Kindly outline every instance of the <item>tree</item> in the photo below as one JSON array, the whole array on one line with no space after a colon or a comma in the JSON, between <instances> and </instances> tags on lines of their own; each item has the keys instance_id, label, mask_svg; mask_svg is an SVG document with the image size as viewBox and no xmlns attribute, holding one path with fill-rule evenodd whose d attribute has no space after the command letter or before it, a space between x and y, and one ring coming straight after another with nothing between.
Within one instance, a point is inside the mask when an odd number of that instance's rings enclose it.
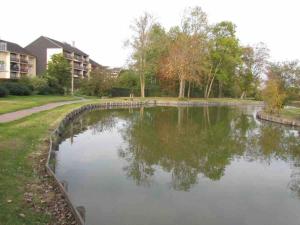
<instances>
[{"instance_id":1,"label":"tree","mask_svg":"<svg viewBox=\"0 0 300 225\"><path fill-rule=\"evenodd\" d=\"M268 64L269 52L268 48L262 43L260 43L252 47L249 46L242 48L242 64L241 64L239 69L237 81L241 91L241 99L242 99L248 95L251 91L256 93L260 78L266 73L267 65Z\"/></svg>"},{"instance_id":2,"label":"tree","mask_svg":"<svg viewBox=\"0 0 300 225\"><path fill-rule=\"evenodd\" d=\"M116 86L122 88L126 88L130 89L131 93L133 93L133 90L139 88L139 78L135 71L131 70L123 70L120 74L117 81Z\"/></svg>"},{"instance_id":3,"label":"tree","mask_svg":"<svg viewBox=\"0 0 300 225\"><path fill-rule=\"evenodd\" d=\"M271 63L268 68L268 75L269 77L274 79L278 79L279 81L282 85L284 89L287 93L287 97L290 99L295 99L299 100L300 96L300 65L299 61L295 60L293 61L279 62L275 63Z\"/></svg>"},{"instance_id":4,"label":"tree","mask_svg":"<svg viewBox=\"0 0 300 225\"><path fill-rule=\"evenodd\" d=\"M175 27L170 30L169 35L171 42L167 57L162 61L163 69L163 75L171 79L179 81L179 98L183 98L185 95L186 82L189 82L189 86L188 97L190 92L190 86L191 82L201 83L203 75L206 71L207 53L207 47L206 43L207 37L207 17L200 7L193 8L189 8L186 10L181 23L181 27Z\"/></svg>"},{"instance_id":5,"label":"tree","mask_svg":"<svg viewBox=\"0 0 300 225\"><path fill-rule=\"evenodd\" d=\"M279 111L283 108L286 95L283 87L278 79L270 77L268 81L267 80L266 87L263 89L262 96L265 103L265 110L270 113L279 113Z\"/></svg>"},{"instance_id":6,"label":"tree","mask_svg":"<svg viewBox=\"0 0 300 225\"><path fill-rule=\"evenodd\" d=\"M115 78L112 78L110 72L104 69L97 68L91 72L89 80L83 80L82 86L81 89L84 94L94 96L102 96L109 95L109 92L112 88L115 82Z\"/></svg>"},{"instance_id":7,"label":"tree","mask_svg":"<svg viewBox=\"0 0 300 225\"><path fill-rule=\"evenodd\" d=\"M208 74L206 81L206 85L204 97L209 98L213 84L216 78L218 81L218 93L219 97L223 97L223 86L231 81L236 72L237 67L241 61L241 51L238 40L236 37L236 26L232 22L225 21L218 23L211 28L210 37L210 71Z\"/></svg>"},{"instance_id":8,"label":"tree","mask_svg":"<svg viewBox=\"0 0 300 225\"><path fill-rule=\"evenodd\" d=\"M52 56L50 61L48 62L48 66L46 72L46 76L48 80L49 86L56 86L59 88L64 88L65 92L69 92L68 91L71 85L71 67L68 61L64 58L62 54L56 54Z\"/></svg>"},{"instance_id":9,"label":"tree","mask_svg":"<svg viewBox=\"0 0 300 225\"><path fill-rule=\"evenodd\" d=\"M180 98L184 98L185 94L185 83L188 78L190 73L189 60L189 50L188 39L189 39L185 34L181 33L176 38L172 43L170 47L168 55L162 62L162 74L167 78L173 80L178 80L179 82L179 93L178 97Z\"/></svg>"},{"instance_id":10,"label":"tree","mask_svg":"<svg viewBox=\"0 0 300 225\"><path fill-rule=\"evenodd\" d=\"M134 23L131 27L131 28L134 33L131 40L127 42L132 48L133 49L132 58L134 62L134 67L139 75L140 79L141 95L141 97L145 97L145 72L147 64L146 59L146 54L149 47L149 35L151 28L152 30L153 22L153 18L150 14L146 13L140 17L141 18L135 19Z\"/></svg>"}]
</instances>

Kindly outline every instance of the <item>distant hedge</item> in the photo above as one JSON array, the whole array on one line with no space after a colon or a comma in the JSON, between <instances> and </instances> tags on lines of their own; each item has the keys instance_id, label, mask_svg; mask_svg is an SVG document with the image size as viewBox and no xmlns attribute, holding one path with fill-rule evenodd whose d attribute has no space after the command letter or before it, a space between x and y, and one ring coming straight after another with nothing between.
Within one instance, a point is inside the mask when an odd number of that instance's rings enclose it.
<instances>
[{"instance_id":1,"label":"distant hedge","mask_svg":"<svg viewBox=\"0 0 300 225\"><path fill-rule=\"evenodd\" d=\"M0 86L0 97L6 97L9 93L9 92L4 86Z\"/></svg>"},{"instance_id":2,"label":"distant hedge","mask_svg":"<svg viewBox=\"0 0 300 225\"><path fill-rule=\"evenodd\" d=\"M31 89L27 86L23 84L15 82L8 81L10 82L4 82L1 86L8 90L8 91L10 95L25 96L31 95Z\"/></svg>"}]
</instances>

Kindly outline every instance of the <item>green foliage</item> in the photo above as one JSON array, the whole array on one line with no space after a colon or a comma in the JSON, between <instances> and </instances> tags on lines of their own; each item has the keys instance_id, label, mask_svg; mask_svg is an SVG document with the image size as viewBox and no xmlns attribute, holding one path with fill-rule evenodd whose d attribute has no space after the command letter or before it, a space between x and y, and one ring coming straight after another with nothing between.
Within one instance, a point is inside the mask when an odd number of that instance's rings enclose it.
<instances>
[{"instance_id":1,"label":"green foliage","mask_svg":"<svg viewBox=\"0 0 300 225\"><path fill-rule=\"evenodd\" d=\"M27 96L31 94L31 90L25 85L21 83L15 82L4 82L3 85L9 92L10 95L25 96Z\"/></svg>"},{"instance_id":2,"label":"green foliage","mask_svg":"<svg viewBox=\"0 0 300 225\"><path fill-rule=\"evenodd\" d=\"M34 91L34 88L31 81L32 78L26 76L22 76L18 82L19 83L25 86L32 92Z\"/></svg>"},{"instance_id":3,"label":"green foliage","mask_svg":"<svg viewBox=\"0 0 300 225\"><path fill-rule=\"evenodd\" d=\"M268 72L268 77L272 79L278 79L281 84L286 91L287 96L288 100L300 100L300 62L298 61L288 61L284 62L272 63L269 65Z\"/></svg>"},{"instance_id":4,"label":"green foliage","mask_svg":"<svg viewBox=\"0 0 300 225\"><path fill-rule=\"evenodd\" d=\"M242 62L241 57L241 49L238 40L236 36L236 26L232 22L226 21L218 23L212 27L211 52L211 57L213 70L216 72L216 77L218 81L219 85L219 97L223 96L222 95L222 89L224 84L232 83L230 81L234 80L234 75L236 74L236 70L238 66Z\"/></svg>"},{"instance_id":5,"label":"green foliage","mask_svg":"<svg viewBox=\"0 0 300 225\"><path fill-rule=\"evenodd\" d=\"M111 75L108 71L100 69L97 69L91 72L89 80L86 79L81 81L81 93L86 95L95 96L106 96L110 95L110 91L112 88L115 82L115 78L111 77Z\"/></svg>"},{"instance_id":6,"label":"green foliage","mask_svg":"<svg viewBox=\"0 0 300 225\"><path fill-rule=\"evenodd\" d=\"M134 70L123 70L120 74L118 78L116 83L116 87L122 88L135 89L139 88L140 87L139 78L137 74Z\"/></svg>"},{"instance_id":7,"label":"green foliage","mask_svg":"<svg viewBox=\"0 0 300 225\"><path fill-rule=\"evenodd\" d=\"M283 108L286 97L286 93L285 93L283 88L279 80L275 79L269 79L267 82L266 86L263 91L262 93L262 97L265 103L265 111L269 113L276 113L278 114L282 108Z\"/></svg>"},{"instance_id":8,"label":"green foliage","mask_svg":"<svg viewBox=\"0 0 300 225\"><path fill-rule=\"evenodd\" d=\"M49 87L54 89L60 93L64 90L64 92L68 92L69 89L71 84L71 67L67 59L66 60L62 54L56 54L51 57L51 61L49 61L48 66L45 77L48 81L48 83Z\"/></svg>"},{"instance_id":9,"label":"green foliage","mask_svg":"<svg viewBox=\"0 0 300 225\"><path fill-rule=\"evenodd\" d=\"M4 86L0 86L0 97L6 97L9 93L9 92Z\"/></svg>"}]
</instances>

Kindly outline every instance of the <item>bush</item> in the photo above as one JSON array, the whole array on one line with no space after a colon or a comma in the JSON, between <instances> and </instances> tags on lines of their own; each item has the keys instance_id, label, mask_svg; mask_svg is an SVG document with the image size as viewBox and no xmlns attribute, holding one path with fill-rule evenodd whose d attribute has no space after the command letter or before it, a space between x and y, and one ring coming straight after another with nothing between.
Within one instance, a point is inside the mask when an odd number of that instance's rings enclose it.
<instances>
[{"instance_id":1,"label":"bush","mask_svg":"<svg viewBox=\"0 0 300 225\"><path fill-rule=\"evenodd\" d=\"M32 78L25 76L24 78L24 76L19 79L21 80L18 80L18 83L25 86L32 92L34 91L34 87L32 83Z\"/></svg>"},{"instance_id":2,"label":"bush","mask_svg":"<svg viewBox=\"0 0 300 225\"><path fill-rule=\"evenodd\" d=\"M283 89L279 80L273 79L269 79L266 84L266 86L263 90L262 93L262 97L265 103L265 111L269 113L274 114L274 113L278 114L283 107L286 99L286 94Z\"/></svg>"},{"instance_id":3,"label":"bush","mask_svg":"<svg viewBox=\"0 0 300 225\"><path fill-rule=\"evenodd\" d=\"M9 92L5 87L1 86L0 87L0 97L6 97L9 93Z\"/></svg>"},{"instance_id":4,"label":"bush","mask_svg":"<svg viewBox=\"0 0 300 225\"><path fill-rule=\"evenodd\" d=\"M23 96L27 96L31 94L31 90L26 86L24 84L12 82L7 82L3 84L5 88L10 92L8 93L12 95Z\"/></svg>"}]
</instances>

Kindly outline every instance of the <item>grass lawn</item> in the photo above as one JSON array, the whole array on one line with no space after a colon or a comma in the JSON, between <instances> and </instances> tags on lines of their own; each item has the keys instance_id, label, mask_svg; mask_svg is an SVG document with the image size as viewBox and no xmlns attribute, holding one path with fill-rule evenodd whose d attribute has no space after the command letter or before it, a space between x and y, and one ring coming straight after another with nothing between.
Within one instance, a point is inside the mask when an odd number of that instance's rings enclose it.
<instances>
[{"instance_id":1,"label":"grass lawn","mask_svg":"<svg viewBox=\"0 0 300 225\"><path fill-rule=\"evenodd\" d=\"M0 224L10 225L27 224L45 224L52 220L50 216L41 212L37 212L26 204L24 200L24 193L28 191L28 186L33 187L40 182L40 178L35 170L33 157L47 151L47 144L46 140L50 132L66 113L79 106L81 104L77 103L56 108L56 109L35 114L26 118L13 122L4 124L0 124ZM34 205L43 205L37 194ZM23 213L26 217L21 217Z\"/></svg>"},{"instance_id":2,"label":"grass lawn","mask_svg":"<svg viewBox=\"0 0 300 225\"><path fill-rule=\"evenodd\" d=\"M10 225L29 224L45 224L51 222L52 218L43 212L38 212L32 208L24 201L24 193L28 192L28 186L34 194L34 204L43 208L45 203L39 198L39 191L35 191L31 189L44 181L40 176L36 169L38 156L45 154L48 150L48 145L47 141L50 133L67 113L80 106L86 104L110 101L119 101L127 98L114 98L112 99L94 100L59 107L55 109L34 114L28 117L9 123L0 124L0 224ZM74 97L34 96L20 98L14 97L7 98L0 101L2 113L4 108L10 107L10 111L26 107L30 107L49 102L54 101L72 100ZM177 98L147 98L144 100L155 99L171 101L177 101ZM229 99L217 100L220 101L235 101ZM41 165L45 163L38 160ZM17 104L19 102L21 106Z\"/></svg>"},{"instance_id":3,"label":"grass lawn","mask_svg":"<svg viewBox=\"0 0 300 225\"><path fill-rule=\"evenodd\" d=\"M0 98L0 114L17 111L18 110L30 108L37 106L43 105L48 103L65 101L74 100L78 100L78 97L70 96L48 96L34 95L32 96L9 96L4 98Z\"/></svg>"},{"instance_id":4,"label":"grass lawn","mask_svg":"<svg viewBox=\"0 0 300 225\"><path fill-rule=\"evenodd\" d=\"M287 108L283 109L281 113L280 114L281 116L286 117L292 119L300 120L300 107L290 107L292 108Z\"/></svg>"}]
</instances>

